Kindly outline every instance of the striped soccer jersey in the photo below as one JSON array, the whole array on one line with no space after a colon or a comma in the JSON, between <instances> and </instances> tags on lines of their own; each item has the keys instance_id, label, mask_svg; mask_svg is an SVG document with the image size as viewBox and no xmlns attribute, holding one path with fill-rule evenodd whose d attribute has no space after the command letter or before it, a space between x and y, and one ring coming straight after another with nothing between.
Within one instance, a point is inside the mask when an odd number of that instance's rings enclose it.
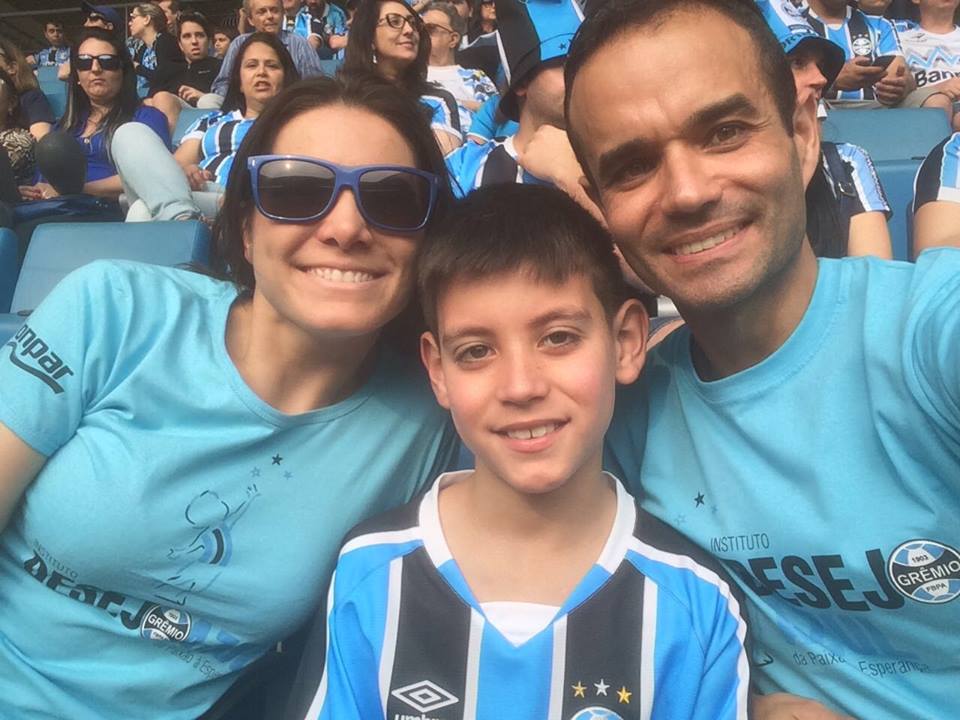
<instances>
[{"instance_id":1,"label":"striped soccer jersey","mask_svg":"<svg viewBox=\"0 0 960 720\"><path fill-rule=\"evenodd\" d=\"M614 525L599 558L547 625L524 641L509 641L474 597L442 537L437 498L442 487L465 476L467 472L444 474L423 498L357 527L343 545L328 600L326 665L307 718L416 720L563 720L664 718L668 720L745 718L749 677L741 604L721 570L702 552L673 530L640 509L616 479L617 509Z\"/></svg>"},{"instance_id":2,"label":"striped soccer jersey","mask_svg":"<svg viewBox=\"0 0 960 720\"><path fill-rule=\"evenodd\" d=\"M465 196L475 189L490 185L505 183L536 184L548 184L547 182L527 172L519 163L513 135L505 138L497 138L483 144L468 142L446 156L446 163L452 182L454 193L459 197Z\"/></svg>"},{"instance_id":3,"label":"striped soccer jersey","mask_svg":"<svg viewBox=\"0 0 960 720\"><path fill-rule=\"evenodd\" d=\"M881 56L902 56L903 54L897 32L892 23L885 18L867 15L855 8L847 7L845 21L838 27L831 26L817 16L809 7L805 6L803 10L804 17L817 34L835 43L844 49L846 62L858 57L865 57L873 60ZM870 100L875 99L873 87L857 90L831 91L831 96L839 100Z\"/></svg>"},{"instance_id":4,"label":"striped soccer jersey","mask_svg":"<svg viewBox=\"0 0 960 720\"><path fill-rule=\"evenodd\" d=\"M960 131L945 139L932 150L921 165L915 178L913 209L915 213L924 203L936 201L960 202Z\"/></svg>"},{"instance_id":5,"label":"striped soccer jersey","mask_svg":"<svg viewBox=\"0 0 960 720\"><path fill-rule=\"evenodd\" d=\"M421 103L428 108L430 115L430 126L433 131L443 131L462 139L464 129L461 124L461 117L468 112L461 106L452 93L437 83L428 83L425 90L419 98Z\"/></svg>"},{"instance_id":6,"label":"striped soccer jersey","mask_svg":"<svg viewBox=\"0 0 960 720\"><path fill-rule=\"evenodd\" d=\"M199 119L184 134L181 143L191 140L200 140L202 158L198 167L210 171L215 177L214 182L225 188L234 157L243 139L254 122L254 119L245 119L240 109L229 112L214 112Z\"/></svg>"},{"instance_id":7,"label":"striped soccer jersey","mask_svg":"<svg viewBox=\"0 0 960 720\"><path fill-rule=\"evenodd\" d=\"M826 142L821 143L822 157L821 162L840 205L842 213L847 219L865 212L882 212L889 218L892 214L888 201L870 157L862 147L848 143L834 143Z\"/></svg>"}]
</instances>

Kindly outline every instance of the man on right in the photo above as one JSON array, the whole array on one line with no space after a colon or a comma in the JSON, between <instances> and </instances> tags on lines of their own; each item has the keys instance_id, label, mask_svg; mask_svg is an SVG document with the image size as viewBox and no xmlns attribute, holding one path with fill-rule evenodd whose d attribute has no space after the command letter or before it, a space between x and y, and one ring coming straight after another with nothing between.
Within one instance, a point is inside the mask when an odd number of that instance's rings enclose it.
<instances>
[{"instance_id":1,"label":"man on right","mask_svg":"<svg viewBox=\"0 0 960 720\"><path fill-rule=\"evenodd\" d=\"M642 379L622 393L608 439L608 469L627 479L644 507L726 561L747 594L756 685L774 703L782 690L868 720L954 717L960 702L960 348L960 250L928 251L913 265L866 259L816 260L805 236L804 188L819 160L814 98L798 106L787 59L751 0L608 0L588 16L571 47L565 68L567 128L591 189L625 258L648 286L672 298L687 324L651 352Z\"/></svg>"}]
</instances>

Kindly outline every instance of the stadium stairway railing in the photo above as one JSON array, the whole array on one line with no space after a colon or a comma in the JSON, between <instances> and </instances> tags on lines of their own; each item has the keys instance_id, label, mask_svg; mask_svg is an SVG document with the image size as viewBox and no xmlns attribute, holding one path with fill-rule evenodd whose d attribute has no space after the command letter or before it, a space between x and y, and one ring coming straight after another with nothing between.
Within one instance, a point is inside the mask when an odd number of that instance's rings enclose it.
<instances>
[{"instance_id":1,"label":"stadium stairway railing","mask_svg":"<svg viewBox=\"0 0 960 720\"><path fill-rule=\"evenodd\" d=\"M209 256L210 232L206 225L198 221L170 221L132 224L124 223L43 224L36 229L25 257L9 305L9 312L0 316L0 342L6 342L56 284L71 271L97 259L123 259L168 266L187 263L206 264Z\"/></svg>"},{"instance_id":2,"label":"stadium stairway railing","mask_svg":"<svg viewBox=\"0 0 960 720\"><path fill-rule=\"evenodd\" d=\"M8 313L18 277L18 237L12 230L5 228L0 228L0 313Z\"/></svg>"},{"instance_id":3,"label":"stadium stairway railing","mask_svg":"<svg viewBox=\"0 0 960 720\"><path fill-rule=\"evenodd\" d=\"M894 215L887 223L893 244L894 259L911 260L908 236L909 217L901 210L912 200L914 176L923 159L951 130L943 111L935 109L891 109L859 110L831 110L822 127L824 140L853 143L866 149L872 160Z\"/></svg>"}]
</instances>

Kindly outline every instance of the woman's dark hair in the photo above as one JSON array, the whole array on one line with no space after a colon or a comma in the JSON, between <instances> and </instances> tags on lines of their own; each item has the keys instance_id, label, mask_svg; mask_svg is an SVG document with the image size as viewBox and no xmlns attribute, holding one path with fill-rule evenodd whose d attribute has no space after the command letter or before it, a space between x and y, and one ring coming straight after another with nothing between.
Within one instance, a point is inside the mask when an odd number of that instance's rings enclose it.
<instances>
[{"instance_id":1,"label":"woman's dark hair","mask_svg":"<svg viewBox=\"0 0 960 720\"><path fill-rule=\"evenodd\" d=\"M236 25L221 24L213 28L214 29L210 35L211 43L215 34L222 34L228 37L231 41L238 36L238 31Z\"/></svg>"},{"instance_id":2,"label":"woman's dark hair","mask_svg":"<svg viewBox=\"0 0 960 720\"><path fill-rule=\"evenodd\" d=\"M397 81L408 92L418 96L424 93L430 50L430 40L419 15L406 0L372 0L360 4L352 21L341 72L345 74L363 74L372 73L378 75L374 46L381 6L387 2L395 2L404 6L414 19L419 37L417 56Z\"/></svg>"},{"instance_id":3,"label":"woman's dark hair","mask_svg":"<svg viewBox=\"0 0 960 720\"><path fill-rule=\"evenodd\" d=\"M562 191L552 186L507 183L480 188L458 202L453 210L430 231L419 250L417 284L422 310L431 331L437 333L437 307L444 291L461 279L482 280L506 273L522 272L535 281L559 285L575 275L583 275L589 280L607 318L612 319L629 294L609 233L592 215Z\"/></svg>"},{"instance_id":4,"label":"woman's dark hair","mask_svg":"<svg viewBox=\"0 0 960 720\"><path fill-rule=\"evenodd\" d=\"M121 88L112 109L101 121L96 132L105 132L105 147L110 148L115 130L121 125L132 120L141 100L137 94L136 77L133 65L125 46L119 36L99 28L85 28L76 42L71 48L66 110L58 123L59 128L73 135L82 130L91 109L89 97L79 84L78 67L78 57L80 48L85 41L93 39L109 44L120 60L122 76Z\"/></svg>"},{"instance_id":5,"label":"woman's dark hair","mask_svg":"<svg viewBox=\"0 0 960 720\"><path fill-rule=\"evenodd\" d=\"M254 43L260 43L268 46L274 50L280 62L284 72L283 88L288 87L301 78L289 52L276 34L262 32L254 32L247 37L235 57L229 76L227 89L221 109L224 113L239 109L242 113L246 113L246 99L241 90L241 69L246 52Z\"/></svg>"},{"instance_id":6,"label":"woman's dark hair","mask_svg":"<svg viewBox=\"0 0 960 720\"><path fill-rule=\"evenodd\" d=\"M19 94L31 89L38 89L39 85L38 81L24 55L20 48L16 44L0 35L0 55L5 56L7 63L15 63L17 68L16 74L13 78L14 82Z\"/></svg>"},{"instance_id":7,"label":"woman's dark hair","mask_svg":"<svg viewBox=\"0 0 960 720\"><path fill-rule=\"evenodd\" d=\"M806 211L806 229L808 238L816 256L821 257L841 258L847 256L849 239L849 218L845 217L834 191L833 185L827 175L822 163L819 163L807 188L805 197Z\"/></svg>"},{"instance_id":8,"label":"woman's dark hair","mask_svg":"<svg viewBox=\"0 0 960 720\"><path fill-rule=\"evenodd\" d=\"M0 68L0 98L5 92L9 97L8 110L9 118L0 118L0 129L22 126L19 120L19 94L13 77Z\"/></svg>"},{"instance_id":9,"label":"woman's dark hair","mask_svg":"<svg viewBox=\"0 0 960 720\"><path fill-rule=\"evenodd\" d=\"M251 292L255 286L254 270L244 255L244 237L255 209L247 163L249 157L271 153L278 134L288 122L305 112L333 105L341 105L366 111L387 121L411 147L416 168L437 174L441 181L441 188L428 229L446 212L452 202L452 198L443 158L430 128L428 119L419 103L394 85L376 76L366 75L349 75L336 78L319 77L302 81L284 90L265 109L247 133L234 159L228 179L223 202L214 227L211 265L214 273L235 283L242 292Z\"/></svg>"}]
</instances>

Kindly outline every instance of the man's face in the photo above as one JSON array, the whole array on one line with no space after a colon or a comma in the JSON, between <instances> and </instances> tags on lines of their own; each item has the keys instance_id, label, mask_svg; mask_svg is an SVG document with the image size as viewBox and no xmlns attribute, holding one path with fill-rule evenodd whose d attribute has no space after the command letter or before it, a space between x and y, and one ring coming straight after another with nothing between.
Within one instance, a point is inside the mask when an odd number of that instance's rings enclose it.
<instances>
[{"instance_id":1,"label":"man's face","mask_svg":"<svg viewBox=\"0 0 960 720\"><path fill-rule=\"evenodd\" d=\"M275 34L279 34L280 30L280 24L283 10L281 0L251 0L250 5L250 23L256 31L268 32Z\"/></svg>"},{"instance_id":2,"label":"man's face","mask_svg":"<svg viewBox=\"0 0 960 720\"><path fill-rule=\"evenodd\" d=\"M209 46L209 39L203 27L197 23L188 21L183 23L180 28L179 42L181 50L188 61L193 62L200 60L208 54Z\"/></svg>"},{"instance_id":3,"label":"man's face","mask_svg":"<svg viewBox=\"0 0 960 720\"><path fill-rule=\"evenodd\" d=\"M887 7L891 4L892 0L859 0L857 4L860 9L866 14L880 16L886 11Z\"/></svg>"},{"instance_id":4,"label":"man's face","mask_svg":"<svg viewBox=\"0 0 960 720\"><path fill-rule=\"evenodd\" d=\"M45 27L44 34L46 39L52 46L56 46L58 47L63 45L63 30L62 26L56 23L47 23Z\"/></svg>"},{"instance_id":5,"label":"man's face","mask_svg":"<svg viewBox=\"0 0 960 720\"><path fill-rule=\"evenodd\" d=\"M804 240L804 188L816 165L818 152L813 105L796 115L794 138L788 135L757 66L755 50L747 32L713 10L699 9L675 13L653 32L644 29L628 32L595 53L582 68L574 82L567 125L583 148L585 166L611 231L628 262L646 284L688 310L711 311L734 305L775 279L796 258ZM720 42L704 45L702 37L717 37Z\"/></svg>"},{"instance_id":6,"label":"man's face","mask_svg":"<svg viewBox=\"0 0 960 720\"><path fill-rule=\"evenodd\" d=\"M165 15L167 24L167 29L172 32L176 25L177 17L176 13L172 8L172 4L171 0L161 0L157 4L163 11Z\"/></svg>"},{"instance_id":7,"label":"man's face","mask_svg":"<svg viewBox=\"0 0 960 720\"><path fill-rule=\"evenodd\" d=\"M84 27L97 27L112 32L114 29L114 25L101 15L98 13L90 13L86 18L84 22Z\"/></svg>"}]
</instances>

